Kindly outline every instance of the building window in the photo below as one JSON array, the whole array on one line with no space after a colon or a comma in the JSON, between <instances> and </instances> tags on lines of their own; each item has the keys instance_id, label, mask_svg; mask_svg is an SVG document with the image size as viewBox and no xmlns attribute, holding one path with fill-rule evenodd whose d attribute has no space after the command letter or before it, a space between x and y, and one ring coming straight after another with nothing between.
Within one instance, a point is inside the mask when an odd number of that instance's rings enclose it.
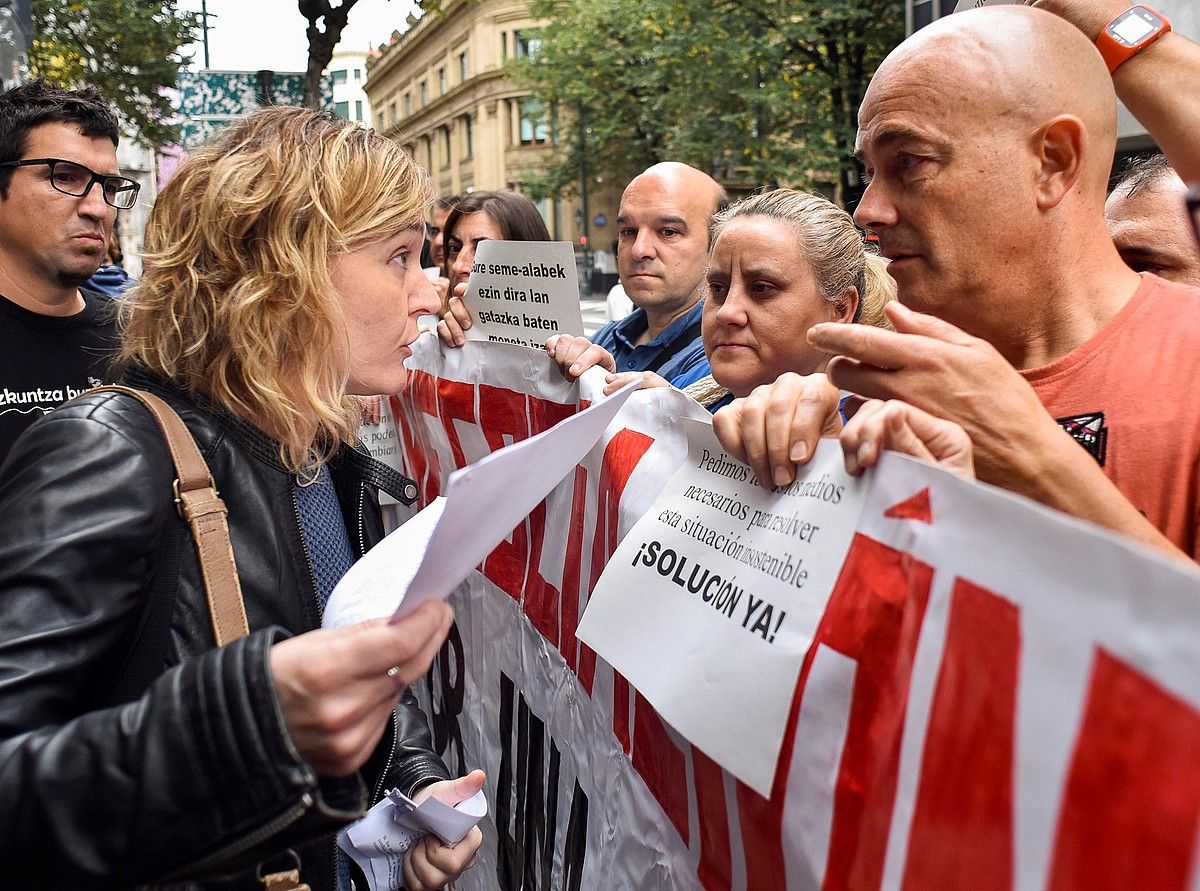
<instances>
[{"instance_id":1,"label":"building window","mask_svg":"<svg viewBox=\"0 0 1200 891\"><path fill-rule=\"evenodd\" d=\"M349 102L347 101L335 103L334 109L336 114L343 119L349 120Z\"/></svg>"},{"instance_id":2,"label":"building window","mask_svg":"<svg viewBox=\"0 0 1200 891\"><path fill-rule=\"evenodd\" d=\"M433 169L432 158L432 140L427 135L421 139L422 141L423 167L428 171Z\"/></svg>"},{"instance_id":3,"label":"building window","mask_svg":"<svg viewBox=\"0 0 1200 891\"><path fill-rule=\"evenodd\" d=\"M519 58L532 58L536 57L541 42L540 31L536 30L515 31L516 43L516 56Z\"/></svg>"},{"instance_id":4,"label":"building window","mask_svg":"<svg viewBox=\"0 0 1200 891\"><path fill-rule=\"evenodd\" d=\"M445 67L443 67L438 69L438 75L439 95L444 95L447 91L447 80Z\"/></svg>"},{"instance_id":5,"label":"building window","mask_svg":"<svg viewBox=\"0 0 1200 891\"><path fill-rule=\"evenodd\" d=\"M519 125L520 141L522 145L537 145L544 144L549 140L550 126L549 117L545 105L539 100L533 97L526 97L520 100L520 121Z\"/></svg>"},{"instance_id":6,"label":"building window","mask_svg":"<svg viewBox=\"0 0 1200 891\"><path fill-rule=\"evenodd\" d=\"M467 115L462 118L463 124L463 151L464 159L469 159L473 157L473 140L472 119L470 115Z\"/></svg>"},{"instance_id":7,"label":"building window","mask_svg":"<svg viewBox=\"0 0 1200 891\"><path fill-rule=\"evenodd\" d=\"M389 124L395 125L397 122L396 104L393 102L389 104L388 111Z\"/></svg>"},{"instance_id":8,"label":"building window","mask_svg":"<svg viewBox=\"0 0 1200 891\"><path fill-rule=\"evenodd\" d=\"M507 32L500 32L501 54L502 60L507 60L508 56L508 47Z\"/></svg>"},{"instance_id":9,"label":"building window","mask_svg":"<svg viewBox=\"0 0 1200 891\"><path fill-rule=\"evenodd\" d=\"M917 2L912 5L912 23L913 31L918 30L930 24L934 20L935 6L933 0L924 0L924 2Z\"/></svg>"},{"instance_id":10,"label":"building window","mask_svg":"<svg viewBox=\"0 0 1200 891\"><path fill-rule=\"evenodd\" d=\"M444 159L443 168L450 166L452 152L450 127L446 126L441 127L442 143L442 148Z\"/></svg>"},{"instance_id":11,"label":"building window","mask_svg":"<svg viewBox=\"0 0 1200 891\"><path fill-rule=\"evenodd\" d=\"M346 84L347 80L347 70L336 70L332 72L332 81L334 86Z\"/></svg>"},{"instance_id":12,"label":"building window","mask_svg":"<svg viewBox=\"0 0 1200 891\"><path fill-rule=\"evenodd\" d=\"M355 82L361 82L361 69L355 68L353 71L353 78Z\"/></svg>"},{"instance_id":13,"label":"building window","mask_svg":"<svg viewBox=\"0 0 1200 891\"><path fill-rule=\"evenodd\" d=\"M364 121L363 104L362 100L355 100L355 116L354 120L359 121Z\"/></svg>"},{"instance_id":14,"label":"building window","mask_svg":"<svg viewBox=\"0 0 1200 891\"><path fill-rule=\"evenodd\" d=\"M469 77L469 70L466 50L458 54L459 77L461 82L465 82Z\"/></svg>"},{"instance_id":15,"label":"building window","mask_svg":"<svg viewBox=\"0 0 1200 891\"><path fill-rule=\"evenodd\" d=\"M412 109L411 94L406 92L403 96L403 111L406 118L412 114Z\"/></svg>"},{"instance_id":16,"label":"building window","mask_svg":"<svg viewBox=\"0 0 1200 891\"><path fill-rule=\"evenodd\" d=\"M425 107L428 103L428 89L426 80L419 83L419 103L420 107Z\"/></svg>"}]
</instances>

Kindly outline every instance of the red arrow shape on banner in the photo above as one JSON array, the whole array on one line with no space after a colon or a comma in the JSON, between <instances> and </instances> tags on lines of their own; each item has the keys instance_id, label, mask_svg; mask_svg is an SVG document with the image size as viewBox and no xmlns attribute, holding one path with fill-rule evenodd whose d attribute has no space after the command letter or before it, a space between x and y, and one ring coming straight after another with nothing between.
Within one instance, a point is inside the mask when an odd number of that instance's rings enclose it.
<instances>
[{"instance_id":1,"label":"red arrow shape on banner","mask_svg":"<svg viewBox=\"0 0 1200 891\"><path fill-rule=\"evenodd\" d=\"M929 487L925 487L915 494L889 508L884 512L884 516L888 518L916 520L928 524L932 524L933 518L931 507Z\"/></svg>"}]
</instances>

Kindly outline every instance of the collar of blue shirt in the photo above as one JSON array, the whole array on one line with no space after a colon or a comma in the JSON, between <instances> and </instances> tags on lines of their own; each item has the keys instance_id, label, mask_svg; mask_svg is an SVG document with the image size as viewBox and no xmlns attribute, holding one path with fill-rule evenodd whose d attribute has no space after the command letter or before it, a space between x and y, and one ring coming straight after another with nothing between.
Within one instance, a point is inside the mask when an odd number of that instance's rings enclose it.
<instances>
[{"instance_id":1,"label":"collar of blue shirt","mask_svg":"<svg viewBox=\"0 0 1200 891\"><path fill-rule=\"evenodd\" d=\"M625 318L615 323L612 333L615 338L621 341L623 346L631 350L635 348L637 339L648 327L648 319L644 310L637 308ZM700 301L687 312L675 320L654 339L640 346L652 348L663 347L672 342L683 330L700 321L704 302Z\"/></svg>"}]
</instances>

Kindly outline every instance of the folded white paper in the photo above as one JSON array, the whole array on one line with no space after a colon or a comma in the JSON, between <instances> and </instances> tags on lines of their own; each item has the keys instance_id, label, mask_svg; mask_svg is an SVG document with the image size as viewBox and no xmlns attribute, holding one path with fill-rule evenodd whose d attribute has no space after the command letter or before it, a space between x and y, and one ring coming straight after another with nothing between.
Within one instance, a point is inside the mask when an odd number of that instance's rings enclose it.
<instances>
[{"instance_id":1,"label":"folded white paper","mask_svg":"<svg viewBox=\"0 0 1200 891\"><path fill-rule=\"evenodd\" d=\"M444 494L372 548L338 583L326 607L322 624L329 629L391 615L394 621L403 618L428 599L445 599L590 451L639 383L635 382L539 434L497 450L449 476Z\"/></svg>"},{"instance_id":2,"label":"folded white paper","mask_svg":"<svg viewBox=\"0 0 1200 891\"><path fill-rule=\"evenodd\" d=\"M453 846L463 839L467 834L488 812L487 800L482 790L453 807L433 797L428 798L419 805L398 790L394 790L386 796L394 803L393 819L400 825L411 829L422 835L429 834L436 835L446 846Z\"/></svg>"},{"instance_id":3,"label":"folded white paper","mask_svg":"<svg viewBox=\"0 0 1200 891\"><path fill-rule=\"evenodd\" d=\"M462 840L487 812L487 800L482 791L453 807L431 797L418 804L394 789L381 801L371 808L363 818L340 832L337 845L361 868L373 891L389 891L403 887L403 859L409 848L425 835L436 835L445 845L452 846Z\"/></svg>"}]
</instances>

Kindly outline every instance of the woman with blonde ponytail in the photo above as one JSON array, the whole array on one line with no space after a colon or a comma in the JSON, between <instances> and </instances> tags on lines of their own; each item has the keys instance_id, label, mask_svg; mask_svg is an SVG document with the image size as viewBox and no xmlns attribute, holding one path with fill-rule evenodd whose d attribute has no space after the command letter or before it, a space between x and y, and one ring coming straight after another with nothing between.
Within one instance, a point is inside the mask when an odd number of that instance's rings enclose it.
<instances>
[{"instance_id":1,"label":"woman with blonde ponytail","mask_svg":"<svg viewBox=\"0 0 1200 891\"><path fill-rule=\"evenodd\" d=\"M776 189L747 198L718 213L713 221L701 333L710 367L698 369L693 378L675 382L712 412L789 371L804 375L824 370L829 358L807 343L807 329L821 321L842 321L889 327L882 308L895 297L896 287L886 270L887 261L870 251L848 213L819 196L791 189ZM632 379L640 378L645 386L666 386L668 382L648 373L609 374L605 392L613 392Z\"/></svg>"},{"instance_id":2,"label":"woman with blonde ponytail","mask_svg":"<svg viewBox=\"0 0 1200 891\"><path fill-rule=\"evenodd\" d=\"M860 233L847 213L820 196L789 189L777 189L743 200L715 216L712 234L702 334L712 373L691 384L682 381L685 391L713 411L790 371L802 375L823 371L829 358L807 342L808 329L819 322L834 321L887 325L882 307L895 296L895 287L886 271L886 261L867 251Z\"/></svg>"},{"instance_id":3,"label":"woman with blonde ponytail","mask_svg":"<svg viewBox=\"0 0 1200 891\"><path fill-rule=\"evenodd\" d=\"M895 281L887 272L888 260L879 255L868 250L865 254L864 295L858 321L863 324L891 330L892 326L884 312L886 304L896 298L897 288Z\"/></svg>"}]
</instances>

